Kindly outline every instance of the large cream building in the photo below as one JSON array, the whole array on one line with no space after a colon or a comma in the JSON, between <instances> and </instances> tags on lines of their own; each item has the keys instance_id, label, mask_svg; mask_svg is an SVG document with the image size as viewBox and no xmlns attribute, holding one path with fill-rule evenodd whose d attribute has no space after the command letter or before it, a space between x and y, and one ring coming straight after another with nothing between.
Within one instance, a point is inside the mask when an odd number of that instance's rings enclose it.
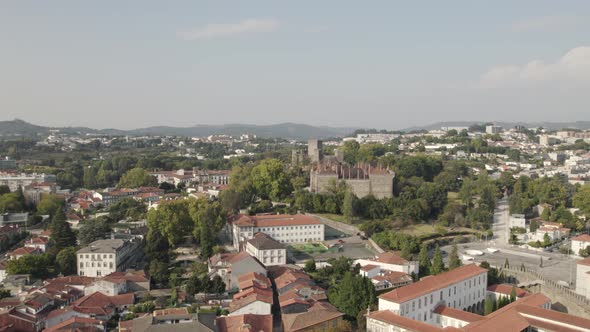
<instances>
[{"instance_id":1,"label":"large cream building","mask_svg":"<svg viewBox=\"0 0 590 332\"><path fill-rule=\"evenodd\" d=\"M98 240L93 242L89 245L77 251L77 268L79 276L98 277L105 276L118 271L124 271L137 261L140 251L139 243L131 241L127 241L119 239L107 239L105 240Z\"/></svg>"},{"instance_id":2,"label":"large cream building","mask_svg":"<svg viewBox=\"0 0 590 332\"><path fill-rule=\"evenodd\" d=\"M240 248L240 245L246 241L253 238L255 234L259 232L264 233L281 243L289 244L294 243L319 242L324 240L324 226L318 219L305 215L297 214L295 215L260 215L252 216L240 215L232 222L233 238L233 243L235 248Z\"/></svg>"}]
</instances>

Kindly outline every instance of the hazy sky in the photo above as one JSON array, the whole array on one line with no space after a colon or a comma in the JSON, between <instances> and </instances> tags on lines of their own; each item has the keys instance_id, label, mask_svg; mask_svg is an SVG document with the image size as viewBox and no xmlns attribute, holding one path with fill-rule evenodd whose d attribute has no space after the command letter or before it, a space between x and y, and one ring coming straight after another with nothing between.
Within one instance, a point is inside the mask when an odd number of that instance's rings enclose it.
<instances>
[{"instance_id":1,"label":"hazy sky","mask_svg":"<svg viewBox=\"0 0 590 332\"><path fill-rule=\"evenodd\" d=\"M590 120L590 0L405 1L317 1L222 1L120 1L46 1L6 0L0 2L0 120L19 118L45 126L81 125L99 128L132 128L156 125L188 126L197 124L298 122L319 125L392 128L450 120L489 120L554 121Z\"/></svg>"}]
</instances>

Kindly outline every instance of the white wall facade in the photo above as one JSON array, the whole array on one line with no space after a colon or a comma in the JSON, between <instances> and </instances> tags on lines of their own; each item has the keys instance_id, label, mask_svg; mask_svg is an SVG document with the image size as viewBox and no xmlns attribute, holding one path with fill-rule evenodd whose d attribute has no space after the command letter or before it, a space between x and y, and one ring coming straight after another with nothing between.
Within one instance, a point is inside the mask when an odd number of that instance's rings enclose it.
<instances>
[{"instance_id":1,"label":"white wall facade","mask_svg":"<svg viewBox=\"0 0 590 332\"><path fill-rule=\"evenodd\" d=\"M264 227L241 227L234 224L233 229L234 240L233 238L234 247L238 247L240 243L248 240L254 237L254 234L261 232L267 234L279 242L288 244L293 243L320 242L325 240L324 224L296 225L268 226Z\"/></svg>"},{"instance_id":2,"label":"white wall facade","mask_svg":"<svg viewBox=\"0 0 590 332\"><path fill-rule=\"evenodd\" d=\"M381 270L398 272L402 272L411 275L412 273L419 274L419 262L415 261L408 261L408 263L403 265L391 264L376 261L367 259L359 259L354 261L353 265L360 264L362 268L367 265L374 265L379 266Z\"/></svg>"},{"instance_id":3,"label":"white wall facade","mask_svg":"<svg viewBox=\"0 0 590 332\"><path fill-rule=\"evenodd\" d=\"M95 277L101 277L117 271L117 261L116 254L112 253L78 253L77 257L78 275L82 276Z\"/></svg>"},{"instance_id":4,"label":"white wall facade","mask_svg":"<svg viewBox=\"0 0 590 332\"><path fill-rule=\"evenodd\" d=\"M286 265L286 255L287 257L286 249L278 249L260 250L255 247L251 244L247 242L246 248L246 252L255 257L265 266L282 265Z\"/></svg>"},{"instance_id":5,"label":"white wall facade","mask_svg":"<svg viewBox=\"0 0 590 332\"><path fill-rule=\"evenodd\" d=\"M580 249L584 249L588 246L590 246L590 242L575 240L571 240L571 249L574 255L578 255Z\"/></svg>"},{"instance_id":6,"label":"white wall facade","mask_svg":"<svg viewBox=\"0 0 590 332\"><path fill-rule=\"evenodd\" d=\"M590 272L590 266L581 264L576 264L576 293L585 296L586 298L590 298L590 274L587 273Z\"/></svg>"},{"instance_id":7,"label":"white wall facade","mask_svg":"<svg viewBox=\"0 0 590 332\"><path fill-rule=\"evenodd\" d=\"M487 273L484 272L473 277L467 278L451 285L408 300L401 303L395 303L379 297L379 310L389 310L401 316L435 325L441 324L435 316L434 309L439 305L443 304L449 307L465 311L472 306L478 306L482 308L487 292Z\"/></svg>"}]
</instances>

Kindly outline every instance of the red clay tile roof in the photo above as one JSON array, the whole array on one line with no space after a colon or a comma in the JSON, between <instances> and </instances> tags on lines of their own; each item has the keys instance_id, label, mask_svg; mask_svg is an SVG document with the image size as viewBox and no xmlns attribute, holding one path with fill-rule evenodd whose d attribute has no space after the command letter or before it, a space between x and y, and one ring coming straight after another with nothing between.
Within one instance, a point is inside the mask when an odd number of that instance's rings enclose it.
<instances>
[{"instance_id":1,"label":"red clay tile roof","mask_svg":"<svg viewBox=\"0 0 590 332\"><path fill-rule=\"evenodd\" d=\"M36 238L32 238L26 241L27 244L34 244L45 245L48 243L48 239L47 238L39 237L34 237Z\"/></svg>"},{"instance_id":2,"label":"red clay tile roof","mask_svg":"<svg viewBox=\"0 0 590 332\"><path fill-rule=\"evenodd\" d=\"M378 268L378 266L376 265L372 265L368 264L370 265L365 265L365 266L361 268L361 270L367 272L372 270L376 268Z\"/></svg>"},{"instance_id":3,"label":"red clay tile roof","mask_svg":"<svg viewBox=\"0 0 590 332\"><path fill-rule=\"evenodd\" d=\"M272 297L273 293L272 289L263 289L256 287L251 287L249 288L244 290L233 295L233 299L236 300L249 296L252 294L257 294L268 297Z\"/></svg>"},{"instance_id":4,"label":"red clay tile roof","mask_svg":"<svg viewBox=\"0 0 590 332\"><path fill-rule=\"evenodd\" d=\"M435 276L430 276L412 284L401 287L384 294L378 297L396 303L401 303L406 301L448 286L474 276L487 273L487 270L480 267L474 264L469 264L440 274Z\"/></svg>"},{"instance_id":5,"label":"red clay tile roof","mask_svg":"<svg viewBox=\"0 0 590 332\"><path fill-rule=\"evenodd\" d=\"M502 284L495 284L497 285L492 285L487 288L487 291L506 295L510 296L513 288L514 287L515 289L517 299L518 298L525 297L523 296L529 295L529 292L517 287L512 286L514 285Z\"/></svg>"},{"instance_id":6,"label":"red clay tile roof","mask_svg":"<svg viewBox=\"0 0 590 332\"><path fill-rule=\"evenodd\" d=\"M342 317L344 314L340 312L332 305L326 302L316 302L309 308L307 312L291 314L283 314L282 319L285 332L288 332L304 330L316 325Z\"/></svg>"},{"instance_id":7,"label":"red clay tile roof","mask_svg":"<svg viewBox=\"0 0 590 332\"><path fill-rule=\"evenodd\" d=\"M577 241L590 242L590 235L586 234L584 234L571 238L572 241Z\"/></svg>"},{"instance_id":8,"label":"red clay tile roof","mask_svg":"<svg viewBox=\"0 0 590 332\"><path fill-rule=\"evenodd\" d=\"M434 332L449 331L442 328L438 327L419 321L403 317L392 312L388 310L383 310L381 311L375 311L368 314L367 317L383 322L393 325L401 327L408 331L417 332Z\"/></svg>"},{"instance_id":9,"label":"red clay tile roof","mask_svg":"<svg viewBox=\"0 0 590 332\"><path fill-rule=\"evenodd\" d=\"M319 220L309 216L300 214L294 215L262 215L250 216L242 215L233 223L238 226L253 227L261 227L284 226L307 225L311 225L322 224Z\"/></svg>"},{"instance_id":10,"label":"red clay tile roof","mask_svg":"<svg viewBox=\"0 0 590 332\"><path fill-rule=\"evenodd\" d=\"M217 317L217 326L220 332L239 332L243 331L262 332L272 332L272 315L264 315L247 314L243 315L229 316Z\"/></svg>"},{"instance_id":11,"label":"red clay tile roof","mask_svg":"<svg viewBox=\"0 0 590 332\"><path fill-rule=\"evenodd\" d=\"M408 261L393 252L389 251L391 252L385 252L377 256L374 260L374 261L388 264L397 265L404 265L408 263Z\"/></svg>"},{"instance_id":12,"label":"red clay tile roof","mask_svg":"<svg viewBox=\"0 0 590 332\"><path fill-rule=\"evenodd\" d=\"M69 319L44 330L44 332L68 331L78 331L81 325L92 325L90 326L102 325L101 321L92 318L78 317L73 317ZM76 325L75 329L65 329L71 325Z\"/></svg>"},{"instance_id":13,"label":"red clay tile roof","mask_svg":"<svg viewBox=\"0 0 590 332\"><path fill-rule=\"evenodd\" d=\"M39 253L39 251L37 248L25 247L20 247L16 249L8 254L10 256L22 256L29 255L35 253Z\"/></svg>"},{"instance_id":14,"label":"red clay tile roof","mask_svg":"<svg viewBox=\"0 0 590 332\"><path fill-rule=\"evenodd\" d=\"M230 305L229 311L234 312L240 309L253 303L258 301L270 304L272 305L273 301L272 295L269 296L258 292L254 292L254 293L240 299L236 301L232 301Z\"/></svg>"},{"instance_id":15,"label":"red clay tile roof","mask_svg":"<svg viewBox=\"0 0 590 332\"><path fill-rule=\"evenodd\" d=\"M135 270L137 271L114 272L104 277L103 280L108 280L113 282L117 282L120 280L124 280L132 282L149 282L150 280L147 274L144 270Z\"/></svg>"},{"instance_id":16,"label":"red clay tile roof","mask_svg":"<svg viewBox=\"0 0 590 332\"><path fill-rule=\"evenodd\" d=\"M443 316L449 317L470 323L484 319L484 317L476 314L461 310L449 307L442 305L438 305L433 312Z\"/></svg>"},{"instance_id":17,"label":"red clay tile roof","mask_svg":"<svg viewBox=\"0 0 590 332\"><path fill-rule=\"evenodd\" d=\"M263 288L270 288L272 285L270 279L264 275L259 273L254 272L250 272L239 276L238 279L239 289L242 290L252 287Z\"/></svg>"}]
</instances>

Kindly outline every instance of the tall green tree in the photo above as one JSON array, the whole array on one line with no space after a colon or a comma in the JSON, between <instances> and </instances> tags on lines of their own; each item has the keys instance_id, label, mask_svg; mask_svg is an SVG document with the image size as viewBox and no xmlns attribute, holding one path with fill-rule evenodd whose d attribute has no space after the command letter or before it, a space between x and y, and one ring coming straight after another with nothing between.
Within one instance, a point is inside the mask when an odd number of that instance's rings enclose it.
<instances>
[{"instance_id":1,"label":"tall green tree","mask_svg":"<svg viewBox=\"0 0 590 332\"><path fill-rule=\"evenodd\" d=\"M36 254L23 256L17 259L7 261L6 270L9 275L22 274L31 274L33 278L46 278L49 274L48 269L50 265L50 259L48 254Z\"/></svg>"},{"instance_id":2,"label":"tall green tree","mask_svg":"<svg viewBox=\"0 0 590 332\"><path fill-rule=\"evenodd\" d=\"M48 194L44 195L37 205L37 215L47 215L54 216L58 209L64 209L64 200L59 198L54 194Z\"/></svg>"},{"instance_id":3,"label":"tall green tree","mask_svg":"<svg viewBox=\"0 0 590 332\"><path fill-rule=\"evenodd\" d=\"M442 254L440 249L438 245L435 248L430 274L435 275L439 274L444 271L444 264Z\"/></svg>"},{"instance_id":4,"label":"tall green tree","mask_svg":"<svg viewBox=\"0 0 590 332\"><path fill-rule=\"evenodd\" d=\"M292 193L293 189L291 181L284 164L279 159L264 159L255 166L250 174L251 181L257 195L262 199L267 199L279 201L287 197Z\"/></svg>"},{"instance_id":5,"label":"tall green tree","mask_svg":"<svg viewBox=\"0 0 590 332\"><path fill-rule=\"evenodd\" d=\"M61 274L65 276L72 275L76 273L76 247L68 247L63 249L57 254L55 263L57 269Z\"/></svg>"},{"instance_id":6,"label":"tall green tree","mask_svg":"<svg viewBox=\"0 0 590 332\"><path fill-rule=\"evenodd\" d=\"M355 197L350 188L346 190L343 201L342 206L342 212L346 221L350 223L353 219L355 215L355 211L354 206Z\"/></svg>"},{"instance_id":7,"label":"tall green tree","mask_svg":"<svg viewBox=\"0 0 590 332\"><path fill-rule=\"evenodd\" d=\"M171 246L174 246L180 243L184 237L190 234L194 227L193 221L189 213L189 204L188 200L174 200L162 202L157 209L153 209L148 212L147 217L148 227L152 230L156 230L166 238Z\"/></svg>"},{"instance_id":8,"label":"tall green tree","mask_svg":"<svg viewBox=\"0 0 590 332\"><path fill-rule=\"evenodd\" d=\"M419 255L419 276L421 277L429 275L432 266L428 250L427 245L423 243L420 250Z\"/></svg>"},{"instance_id":9,"label":"tall green tree","mask_svg":"<svg viewBox=\"0 0 590 332\"><path fill-rule=\"evenodd\" d=\"M55 213L49 226L51 233L51 238L53 242L52 250L59 253L59 250L76 245L76 238L74 233L71 229L70 224L66 222L66 218L63 209L58 209Z\"/></svg>"},{"instance_id":10,"label":"tall green tree","mask_svg":"<svg viewBox=\"0 0 590 332\"><path fill-rule=\"evenodd\" d=\"M328 295L330 302L333 304L342 312L353 319L356 319L360 311L364 311L367 307L375 302L376 298L374 286L369 279L358 274L353 274L349 271L345 272L341 281L337 285L333 285L329 290Z\"/></svg>"},{"instance_id":11,"label":"tall green tree","mask_svg":"<svg viewBox=\"0 0 590 332\"><path fill-rule=\"evenodd\" d=\"M580 209L584 214L589 215L590 215L590 185L585 185L579 188L579 189L573 197L573 206Z\"/></svg>"},{"instance_id":12,"label":"tall green tree","mask_svg":"<svg viewBox=\"0 0 590 332\"><path fill-rule=\"evenodd\" d=\"M486 315L486 316L490 314L494 311L495 304L493 303L495 302L492 296L488 295L485 300L484 307L484 315Z\"/></svg>"},{"instance_id":13,"label":"tall green tree","mask_svg":"<svg viewBox=\"0 0 590 332\"><path fill-rule=\"evenodd\" d=\"M458 254L458 249L456 244L453 244L452 247L449 257L449 269L451 270L461 266L462 264Z\"/></svg>"},{"instance_id":14,"label":"tall green tree","mask_svg":"<svg viewBox=\"0 0 590 332\"><path fill-rule=\"evenodd\" d=\"M145 169L136 167L136 168L131 169L124 174L120 179L118 185L119 188L135 188L143 186L157 186L157 179L149 174Z\"/></svg>"}]
</instances>

